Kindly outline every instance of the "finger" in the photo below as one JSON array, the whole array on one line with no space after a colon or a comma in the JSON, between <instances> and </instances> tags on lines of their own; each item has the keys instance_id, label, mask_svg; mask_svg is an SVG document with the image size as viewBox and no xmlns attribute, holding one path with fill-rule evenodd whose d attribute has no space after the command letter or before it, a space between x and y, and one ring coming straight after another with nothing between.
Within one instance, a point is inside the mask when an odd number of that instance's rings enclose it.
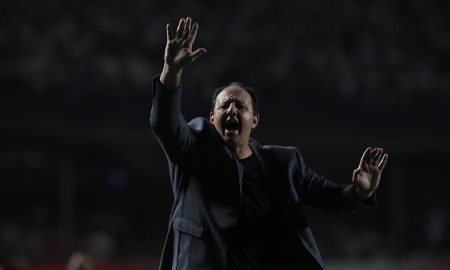
<instances>
[{"instance_id":1,"label":"finger","mask_svg":"<svg viewBox=\"0 0 450 270\"><path fill-rule=\"evenodd\" d=\"M167 42L171 41L174 37L174 33L173 33L170 25L169 22L166 26Z\"/></svg>"},{"instance_id":2,"label":"finger","mask_svg":"<svg viewBox=\"0 0 450 270\"><path fill-rule=\"evenodd\" d=\"M388 154L384 154L383 157L380 162L378 166L378 167L380 170L380 172L383 171L384 168L387 162L388 158Z\"/></svg>"},{"instance_id":3,"label":"finger","mask_svg":"<svg viewBox=\"0 0 450 270\"><path fill-rule=\"evenodd\" d=\"M378 148L377 154L376 155L374 159L374 165L377 166L378 166L383 155L383 150L382 148Z\"/></svg>"},{"instance_id":4,"label":"finger","mask_svg":"<svg viewBox=\"0 0 450 270\"><path fill-rule=\"evenodd\" d=\"M378 157L381 153L381 148L374 148L374 149L371 154L371 165L373 166L377 166L379 163L379 159L377 162Z\"/></svg>"},{"instance_id":5,"label":"finger","mask_svg":"<svg viewBox=\"0 0 450 270\"><path fill-rule=\"evenodd\" d=\"M196 23L198 22L194 23L191 30L188 38L187 39L188 44L191 48L192 47L196 37L198 29L198 23Z\"/></svg>"},{"instance_id":6,"label":"finger","mask_svg":"<svg viewBox=\"0 0 450 270\"><path fill-rule=\"evenodd\" d=\"M372 162L374 158L375 157L378 150L378 148L374 148L370 151L369 158Z\"/></svg>"},{"instance_id":7,"label":"finger","mask_svg":"<svg viewBox=\"0 0 450 270\"><path fill-rule=\"evenodd\" d=\"M368 157L371 150L372 150L371 147L368 147L363 154L360 161L359 167L363 167L361 166L368 161Z\"/></svg>"},{"instance_id":8,"label":"finger","mask_svg":"<svg viewBox=\"0 0 450 270\"><path fill-rule=\"evenodd\" d=\"M372 152L370 152L370 159L371 163L373 166L377 166L378 165L377 161L377 157L380 152L380 148L374 148Z\"/></svg>"},{"instance_id":9,"label":"finger","mask_svg":"<svg viewBox=\"0 0 450 270\"><path fill-rule=\"evenodd\" d=\"M185 21L184 23L184 18L183 18L181 19L180 19L176 32L176 38L181 38L183 32Z\"/></svg>"},{"instance_id":10,"label":"finger","mask_svg":"<svg viewBox=\"0 0 450 270\"><path fill-rule=\"evenodd\" d=\"M192 26L192 19L193 18L189 17L187 19L187 29L188 35L190 34Z\"/></svg>"},{"instance_id":11,"label":"finger","mask_svg":"<svg viewBox=\"0 0 450 270\"><path fill-rule=\"evenodd\" d=\"M195 61L195 60L203 54L206 53L206 49L204 48L199 48L190 55L191 59L191 62Z\"/></svg>"},{"instance_id":12,"label":"finger","mask_svg":"<svg viewBox=\"0 0 450 270\"><path fill-rule=\"evenodd\" d=\"M189 34L189 29L188 31L189 25L188 26L189 22L192 19L189 17L187 17L184 24L183 28L182 39L186 39L187 38Z\"/></svg>"}]
</instances>

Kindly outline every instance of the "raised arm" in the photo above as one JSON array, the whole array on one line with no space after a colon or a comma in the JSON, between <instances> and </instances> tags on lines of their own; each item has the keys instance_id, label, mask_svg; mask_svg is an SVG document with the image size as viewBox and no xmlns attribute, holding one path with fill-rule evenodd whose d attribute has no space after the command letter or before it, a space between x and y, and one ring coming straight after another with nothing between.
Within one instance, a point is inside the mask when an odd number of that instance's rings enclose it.
<instances>
[{"instance_id":1,"label":"raised arm","mask_svg":"<svg viewBox=\"0 0 450 270\"><path fill-rule=\"evenodd\" d=\"M194 144L195 138L181 113L181 75L184 68L191 63L206 51L203 48L192 51L192 47L198 30L198 23L192 24L192 18L180 19L176 32L172 31L170 24L166 25L167 41L164 59L164 67L160 76L153 79L153 91L152 106L150 118L151 127L154 133L164 150L169 159L174 162L178 161L190 148Z\"/></svg>"},{"instance_id":2,"label":"raised arm","mask_svg":"<svg viewBox=\"0 0 450 270\"><path fill-rule=\"evenodd\" d=\"M315 205L328 210L337 211L354 211L361 207L373 205L375 203L375 199L373 195L379 184L382 172L386 164L388 156L384 154L382 148L374 148L368 147L362 156L359 166L353 173L353 185L343 184L337 184L314 172L303 160L300 154L296 151L297 161L300 167L301 189L303 203Z\"/></svg>"}]
</instances>

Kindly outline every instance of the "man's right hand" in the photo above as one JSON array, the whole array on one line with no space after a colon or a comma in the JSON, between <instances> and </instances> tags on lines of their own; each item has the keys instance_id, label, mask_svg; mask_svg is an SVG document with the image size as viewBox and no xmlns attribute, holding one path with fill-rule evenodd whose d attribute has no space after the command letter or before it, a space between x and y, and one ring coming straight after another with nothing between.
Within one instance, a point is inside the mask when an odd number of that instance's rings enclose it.
<instances>
[{"instance_id":1,"label":"man's right hand","mask_svg":"<svg viewBox=\"0 0 450 270\"><path fill-rule=\"evenodd\" d=\"M195 40L198 28L198 22L192 24L192 19L188 17L180 19L176 32L174 34L169 23L166 25L167 39L164 60L165 61L163 70L160 77L161 82L166 88L173 89L179 87L181 83L181 75L183 68L197 59L201 55L206 52L206 48L200 48L192 52L192 47Z\"/></svg>"}]
</instances>

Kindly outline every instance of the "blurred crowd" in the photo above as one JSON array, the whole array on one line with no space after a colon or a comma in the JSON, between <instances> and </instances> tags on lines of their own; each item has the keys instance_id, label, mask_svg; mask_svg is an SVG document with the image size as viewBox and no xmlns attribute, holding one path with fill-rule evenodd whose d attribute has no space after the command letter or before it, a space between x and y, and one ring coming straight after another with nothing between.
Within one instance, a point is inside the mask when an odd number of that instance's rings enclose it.
<instances>
[{"instance_id":1,"label":"blurred crowd","mask_svg":"<svg viewBox=\"0 0 450 270\"><path fill-rule=\"evenodd\" d=\"M340 1L235 1L214 5L205 1L188 2L178 1L144 1L136 0L126 3L119 1L35 1L17 0L0 3L1 87L12 92L61 94L76 98L87 98L96 94L125 96L130 95L147 95L152 77L160 72L165 39L164 25L169 22L175 24L178 17L191 15L201 23L197 45L209 48L210 56L190 72L193 86L208 92L219 83L233 80L247 80L260 86L265 95L271 95L272 87L283 88L283 98L299 91L316 95L328 94L352 101L363 100L365 104L391 107L400 106L414 106L425 98L435 106L445 106L450 92L450 36L448 15L449 3L445 1L397 1L381 0L366 2L348 0Z\"/></svg>"}]
</instances>

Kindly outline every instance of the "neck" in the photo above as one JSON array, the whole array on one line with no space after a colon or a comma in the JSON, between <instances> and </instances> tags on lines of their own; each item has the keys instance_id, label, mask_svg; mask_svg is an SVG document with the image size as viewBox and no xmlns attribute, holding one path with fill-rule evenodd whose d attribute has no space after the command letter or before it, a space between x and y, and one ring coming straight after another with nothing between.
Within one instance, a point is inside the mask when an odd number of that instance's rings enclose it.
<instances>
[{"instance_id":1,"label":"neck","mask_svg":"<svg viewBox=\"0 0 450 270\"><path fill-rule=\"evenodd\" d=\"M241 146L237 146L229 147L232 153L239 159L243 159L250 156L252 153L252 151L248 144L245 144Z\"/></svg>"}]
</instances>

